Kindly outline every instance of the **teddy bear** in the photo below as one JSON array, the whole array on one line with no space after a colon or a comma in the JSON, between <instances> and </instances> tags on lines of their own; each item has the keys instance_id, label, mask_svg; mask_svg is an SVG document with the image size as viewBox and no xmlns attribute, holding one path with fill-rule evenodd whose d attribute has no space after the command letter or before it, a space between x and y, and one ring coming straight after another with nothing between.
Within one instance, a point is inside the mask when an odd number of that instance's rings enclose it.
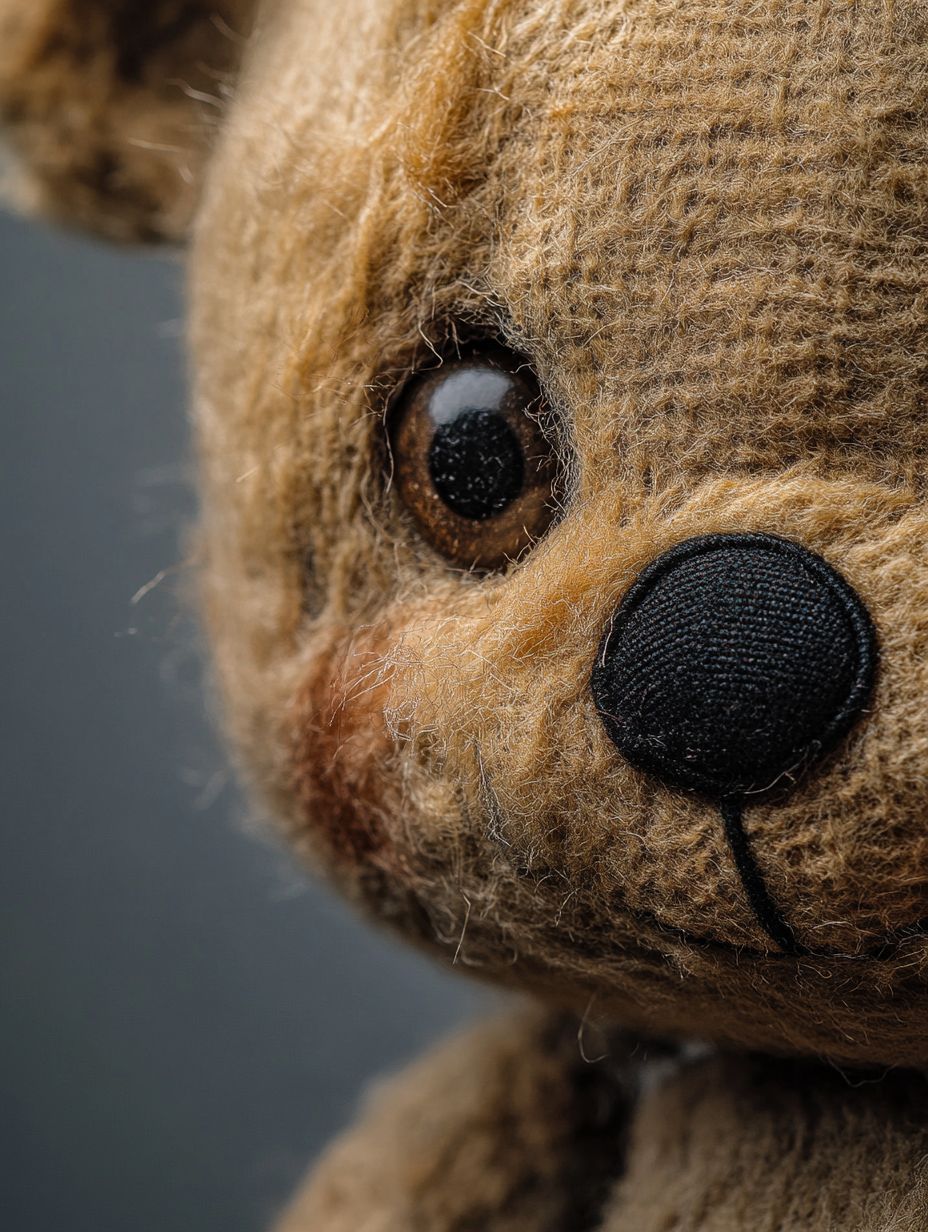
<instances>
[{"instance_id":1,"label":"teddy bear","mask_svg":"<svg viewBox=\"0 0 928 1232\"><path fill-rule=\"evenodd\" d=\"M514 991L512 1009L454 1039L383 1087L316 1168L278 1227L284 1232L910 1232L928 1228L928 706L928 4L923 0L434 0L0 0L0 106L21 206L122 241L189 242L193 406L202 475L202 602L230 733L256 789L299 853L369 914L443 962Z\"/></svg>"}]
</instances>

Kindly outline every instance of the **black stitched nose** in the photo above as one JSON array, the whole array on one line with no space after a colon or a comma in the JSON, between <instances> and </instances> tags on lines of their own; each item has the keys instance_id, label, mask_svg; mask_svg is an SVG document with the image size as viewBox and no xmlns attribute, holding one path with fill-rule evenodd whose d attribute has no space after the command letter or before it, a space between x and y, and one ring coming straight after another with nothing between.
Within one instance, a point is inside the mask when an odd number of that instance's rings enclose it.
<instances>
[{"instance_id":1,"label":"black stitched nose","mask_svg":"<svg viewBox=\"0 0 928 1232\"><path fill-rule=\"evenodd\" d=\"M629 762L672 785L698 790L718 799L766 789L815 760L848 730L869 698L876 664L876 641L871 619L856 592L827 562L795 543L765 534L725 534L689 539L663 554L639 575L608 626L592 676L592 693L608 735Z\"/></svg>"}]
</instances>

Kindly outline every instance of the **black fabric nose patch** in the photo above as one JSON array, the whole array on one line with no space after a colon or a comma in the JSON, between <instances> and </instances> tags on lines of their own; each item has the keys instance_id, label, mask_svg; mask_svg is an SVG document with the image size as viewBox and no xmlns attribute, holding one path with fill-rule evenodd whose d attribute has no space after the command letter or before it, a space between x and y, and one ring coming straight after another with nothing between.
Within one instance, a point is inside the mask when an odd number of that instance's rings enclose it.
<instances>
[{"instance_id":1,"label":"black fabric nose patch","mask_svg":"<svg viewBox=\"0 0 928 1232\"><path fill-rule=\"evenodd\" d=\"M873 624L857 593L826 561L793 542L763 533L713 535L687 540L662 555L640 574L609 624L592 676L592 693L608 735L629 762L672 785L697 790L719 799L765 791L784 777L807 767L845 734L866 703L872 688L877 655Z\"/></svg>"}]
</instances>

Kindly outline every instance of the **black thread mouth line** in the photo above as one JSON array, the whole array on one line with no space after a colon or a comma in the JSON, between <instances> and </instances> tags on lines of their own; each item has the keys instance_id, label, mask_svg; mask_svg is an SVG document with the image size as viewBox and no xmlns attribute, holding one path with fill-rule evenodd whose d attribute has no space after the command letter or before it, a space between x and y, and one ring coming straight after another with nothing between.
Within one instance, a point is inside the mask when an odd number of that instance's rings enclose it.
<instances>
[{"instance_id":1,"label":"black thread mouth line","mask_svg":"<svg viewBox=\"0 0 928 1232\"><path fill-rule=\"evenodd\" d=\"M907 941L928 939L928 917L898 926L866 948L850 951L829 947L817 948L800 943L788 923L782 921L785 931L781 937L771 938L779 948L766 951L749 944L697 933L661 918L659 914L629 903L620 892L614 892L607 901L617 910L646 928L707 952L760 962L785 962L803 958L852 963L866 961L887 961L901 944ZM601 939L595 944L575 934L571 943L572 948L593 957L606 958L615 956L614 948ZM643 955L658 955L666 953L651 940L642 937L638 944ZM522 864L511 866L518 875L545 878L552 870L529 869ZM511 864L512 852L496 835L494 841L497 848ZM764 926L763 931L770 937L770 932Z\"/></svg>"},{"instance_id":2,"label":"black thread mouth line","mask_svg":"<svg viewBox=\"0 0 928 1232\"><path fill-rule=\"evenodd\" d=\"M794 932L781 910L768 891L765 880L756 862L743 822L744 802L742 797L729 797L721 799L720 810L726 836L734 862L755 917L763 930L786 955L799 956L809 953L808 949L798 941Z\"/></svg>"},{"instance_id":3,"label":"black thread mouth line","mask_svg":"<svg viewBox=\"0 0 928 1232\"><path fill-rule=\"evenodd\" d=\"M743 822L745 802L742 797L727 797L720 801L720 810L730 850L754 915L763 930L780 949L785 957L821 957L825 958L856 957L831 948L815 949L800 942L781 909L769 893L765 880L757 864ZM885 937L876 946L861 952L860 956L878 959L887 957L893 946L909 938L928 935L928 918L901 926ZM715 942L724 945L729 943Z\"/></svg>"},{"instance_id":4,"label":"black thread mouth line","mask_svg":"<svg viewBox=\"0 0 928 1232\"><path fill-rule=\"evenodd\" d=\"M864 959L887 960L896 946L907 940L928 937L928 918L899 926L872 946L856 953L850 953L830 947L814 948L799 941L794 930L769 892L752 850L743 822L745 802L741 796L728 796L718 803L731 854L754 916L764 932L780 950L773 953L717 938L701 936L681 927L668 924L658 916L631 909L635 916L649 922L661 931L676 935L688 943L764 960L808 957L852 961Z\"/></svg>"},{"instance_id":5,"label":"black thread mouth line","mask_svg":"<svg viewBox=\"0 0 928 1232\"><path fill-rule=\"evenodd\" d=\"M688 944L710 951L714 951L759 961L785 961L800 958L847 962L874 961L887 961L899 945L908 940L925 939L928 935L928 917L899 927L871 947L855 952L826 947L820 949L802 945L792 950L780 949L768 951L748 945L694 933L685 928L667 923L655 915L637 909L625 907L635 918L663 933L671 935Z\"/></svg>"}]
</instances>

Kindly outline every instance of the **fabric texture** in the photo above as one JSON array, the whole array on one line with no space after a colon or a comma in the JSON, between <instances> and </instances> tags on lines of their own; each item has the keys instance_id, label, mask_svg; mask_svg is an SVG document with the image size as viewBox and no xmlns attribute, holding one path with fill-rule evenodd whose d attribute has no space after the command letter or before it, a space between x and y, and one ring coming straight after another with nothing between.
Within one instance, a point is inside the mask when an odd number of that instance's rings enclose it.
<instances>
[{"instance_id":1,"label":"fabric texture","mask_svg":"<svg viewBox=\"0 0 928 1232\"><path fill-rule=\"evenodd\" d=\"M928 15L923 5L707 2L351 3L334 12L285 4L263 24L211 166L193 251L197 408L204 460L206 603L232 730L263 793L297 847L367 910L431 949L488 977L612 1015L634 1027L864 1063L924 1063L928 835L922 822L928 679L928 522L923 481L928 190L921 160L928 123ZM637 576L668 549L700 535L761 533L784 537L826 561L857 593L878 631L881 669L862 718L782 799L759 799L744 811L744 829L761 879L807 955L785 956L756 917L714 802L656 781L617 755L588 688L604 629ZM566 481L560 520L511 567L482 576L451 565L424 540L392 484L383 419L410 372L432 367L457 338L503 344L529 361L545 395Z\"/></svg>"},{"instance_id":2,"label":"fabric texture","mask_svg":"<svg viewBox=\"0 0 928 1232\"><path fill-rule=\"evenodd\" d=\"M329 1149L278 1226L278 1232L473 1232L597 1232L610 1194L624 1167L630 1114L636 1087L634 1065L628 1060L635 1041L616 1040L615 1055L593 1067L577 1047L576 1024L567 1019L522 1011L461 1033L372 1094L358 1124ZM648 1053L638 1045L639 1061Z\"/></svg>"},{"instance_id":3,"label":"fabric texture","mask_svg":"<svg viewBox=\"0 0 928 1232\"><path fill-rule=\"evenodd\" d=\"M876 642L870 618L857 596L827 564L796 545L767 535L718 535L684 541L652 563L629 590L611 621L591 678L594 697L607 730L622 755L670 784L700 791L716 799L769 792L800 773L844 736L869 699L876 668Z\"/></svg>"},{"instance_id":4,"label":"fabric texture","mask_svg":"<svg viewBox=\"0 0 928 1232\"><path fill-rule=\"evenodd\" d=\"M28 207L117 240L179 240L186 234L196 203L204 157L221 116L250 26L251 0L23 0L0 0L0 118L8 143L20 156L18 175L7 188Z\"/></svg>"},{"instance_id":5,"label":"fabric texture","mask_svg":"<svg viewBox=\"0 0 928 1232\"><path fill-rule=\"evenodd\" d=\"M270 0L257 4L0 0L0 113L19 160L25 204L120 239L191 236L191 328L202 486L202 597L229 729L261 797L300 853L369 913L447 963L531 994L552 1016L487 1028L403 1078L327 1159L285 1228L364 1232L597 1228L599 1232L916 1232L928 1223L923 1067L928 1065L928 828L924 819L928 758L928 365L928 0ZM485 346L520 356L543 398L534 425L558 477L558 516L474 570L425 537L395 478L388 417L409 377ZM705 536L789 540L793 556L693 557L636 601L634 587L654 562ZM661 741L659 777L620 754L600 715L632 700L635 725ZM603 703L589 688L605 628L626 601L635 609ZM614 1065L589 1066L585 1042L595 1020ZM741 621L728 625L721 585L736 574ZM870 686L866 612L876 632L880 665ZM717 672L701 677L705 612ZM668 644L686 690L666 692ZM679 697L702 690L694 724ZM736 669L720 645L725 628L737 644ZM766 789L802 765L788 793Z\"/></svg>"},{"instance_id":6,"label":"fabric texture","mask_svg":"<svg viewBox=\"0 0 928 1232\"><path fill-rule=\"evenodd\" d=\"M596 1054L586 1056L567 1022L512 1015L462 1034L375 1092L356 1125L330 1149L278 1226L278 1232L597 1232L921 1232L928 1216L928 1123L924 1075L870 1075L856 1081L813 1063L671 1051L621 1035L595 1036Z\"/></svg>"},{"instance_id":7,"label":"fabric texture","mask_svg":"<svg viewBox=\"0 0 928 1232\"><path fill-rule=\"evenodd\" d=\"M870 699L878 654L872 621L856 594L828 564L794 543L770 535L707 535L679 543L647 567L628 591L609 624L592 673L591 688L603 724L618 750L633 764L669 784L699 791L718 804L730 850L748 899L761 928L783 952L794 955L808 953L770 895L744 829L744 810L765 795L781 795L846 733Z\"/></svg>"}]
</instances>

